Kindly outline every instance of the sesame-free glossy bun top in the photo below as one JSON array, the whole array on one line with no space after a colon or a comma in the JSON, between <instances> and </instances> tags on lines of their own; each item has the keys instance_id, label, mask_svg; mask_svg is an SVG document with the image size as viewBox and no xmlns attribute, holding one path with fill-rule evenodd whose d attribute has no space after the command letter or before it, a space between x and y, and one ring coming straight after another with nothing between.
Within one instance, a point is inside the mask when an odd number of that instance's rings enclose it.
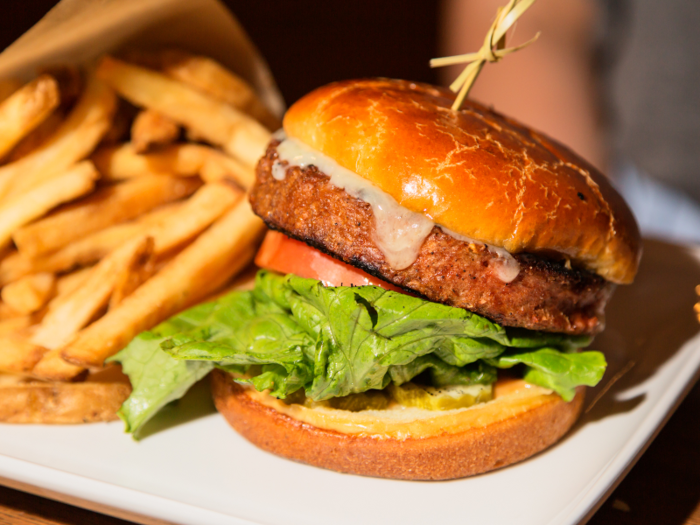
<instances>
[{"instance_id":1,"label":"sesame-free glossy bun top","mask_svg":"<svg viewBox=\"0 0 700 525\"><path fill-rule=\"evenodd\" d=\"M332 158L342 166L369 180L410 210L423 213L436 223L465 236L504 248L510 252L559 253L569 257L574 264L590 270L615 283L631 283L636 273L641 249L638 227L627 205L602 174L591 165L562 145L477 103L467 100L459 111L449 109L455 97L447 90L401 80L369 79L335 83L315 90L294 104L283 119L286 134Z\"/></svg>"}]
</instances>

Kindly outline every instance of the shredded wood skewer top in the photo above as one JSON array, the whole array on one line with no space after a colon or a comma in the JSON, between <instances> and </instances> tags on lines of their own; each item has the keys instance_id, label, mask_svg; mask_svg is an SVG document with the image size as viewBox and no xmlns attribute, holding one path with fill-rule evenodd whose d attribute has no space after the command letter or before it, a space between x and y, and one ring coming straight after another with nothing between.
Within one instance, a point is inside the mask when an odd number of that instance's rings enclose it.
<instances>
[{"instance_id":1,"label":"shredded wood skewer top","mask_svg":"<svg viewBox=\"0 0 700 525\"><path fill-rule=\"evenodd\" d=\"M529 45L537 40L540 34L539 32L530 40L518 46L506 48L506 33L524 12L533 4L536 0L510 0L507 6L499 7L496 17L487 34L483 44L479 51L472 53L447 57L431 59L430 66L434 68L463 63L467 63L465 69L450 86L451 90L458 94L452 106L452 110L458 110L461 106L481 70L486 62L498 62L504 57Z\"/></svg>"}]
</instances>

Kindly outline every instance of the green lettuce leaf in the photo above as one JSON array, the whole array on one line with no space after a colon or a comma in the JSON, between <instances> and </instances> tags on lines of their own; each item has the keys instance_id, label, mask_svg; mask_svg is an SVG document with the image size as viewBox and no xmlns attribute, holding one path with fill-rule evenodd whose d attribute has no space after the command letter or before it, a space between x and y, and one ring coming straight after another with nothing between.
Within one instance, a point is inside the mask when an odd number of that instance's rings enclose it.
<instances>
[{"instance_id":1,"label":"green lettuce leaf","mask_svg":"<svg viewBox=\"0 0 700 525\"><path fill-rule=\"evenodd\" d=\"M391 381L401 384L426 373L435 386L481 384L495 382L497 368L509 368L517 364L526 365L525 380L556 390L566 399L572 399L575 386L595 384L603 374L606 362L598 352L571 353L577 348L588 343L589 338L571 337L502 327L471 312L371 286L359 287L325 287L319 281L259 271L254 291L232 293L213 302L197 306L140 335L112 360L121 362L134 387L132 394L119 412L129 431L136 432L164 405L184 395L188 388L214 367L238 373L250 372L248 381L258 390L269 390L273 396L283 398L303 388L306 395L317 401L386 387Z\"/></svg>"},{"instance_id":2,"label":"green lettuce leaf","mask_svg":"<svg viewBox=\"0 0 700 525\"><path fill-rule=\"evenodd\" d=\"M210 363L199 361L183 361L172 358L160 348L160 345L174 335L182 332L198 330L203 314L207 309L207 305L202 305L169 320L159 325L151 331L141 333L127 346L107 361L121 363L124 373L129 376L133 389L131 395L121 406L118 415L125 423L125 432L131 432L136 440L144 424L149 420L162 408L169 403L181 398L193 384L208 374L213 367Z\"/></svg>"},{"instance_id":3,"label":"green lettuce leaf","mask_svg":"<svg viewBox=\"0 0 700 525\"><path fill-rule=\"evenodd\" d=\"M497 357L509 347L526 348L558 344L566 351L585 343L585 339L520 330L512 332L471 312L371 286L361 287L325 287L319 281L261 271L257 276L255 291L230 295L220 300L199 335L175 336L161 346L176 359L213 361L220 365L267 365L261 374L249 380L258 389L269 388L276 397L285 397L303 386L308 396L317 401L386 387L390 381L405 382L428 369L434 381L440 384L456 381L460 384L493 382L496 373L487 366L464 368L472 363Z\"/></svg>"},{"instance_id":4,"label":"green lettuce leaf","mask_svg":"<svg viewBox=\"0 0 700 525\"><path fill-rule=\"evenodd\" d=\"M461 367L449 365L433 354L418 357L406 365L392 366L389 371L392 382L398 385L405 383L427 370L431 385L438 387L453 385L492 384L497 380L496 368L482 361Z\"/></svg>"},{"instance_id":5,"label":"green lettuce leaf","mask_svg":"<svg viewBox=\"0 0 700 525\"><path fill-rule=\"evenodd\" d=\"M603 376L606 366L606 362L604 356L601 352L591 351L576 353L564 353L552 348L543 348L530 352L506 353L494 359L487 359L488 363L499 368L510 368L518 364L526 365L524 379L528 382L552 389L556 392L566 401L572 400L575 394L575 388L580 385L595 386Z\"/></svg>"}]
</instances>

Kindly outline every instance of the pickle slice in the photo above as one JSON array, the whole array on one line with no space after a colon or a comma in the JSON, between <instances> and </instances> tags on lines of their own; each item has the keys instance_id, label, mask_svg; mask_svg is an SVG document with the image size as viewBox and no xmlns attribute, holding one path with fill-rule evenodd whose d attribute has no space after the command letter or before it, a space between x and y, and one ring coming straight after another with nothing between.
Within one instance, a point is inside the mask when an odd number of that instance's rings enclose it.
<instances>
[{"instance_id":1,"label":"pickle slice","mask_svg":"<svg viewBox=\"0 0 700 525\"><path fill-rule=\"evenodd\" d=\"M288 395L281 401L288 405L295 404L301 404L301 405L305 404L306 400L305 392L303 388L301 388L296 391Z\"/></svg>"},{"instance_id":2,"label":"pickle slice","mask_svg":"<svg viewBox=\"0 0 700 525\"><path fill-rule=\"evenodd\" d=\"M443 387L424 386L409 382L398 386L391 383L387 390L396 402L405 406L411 406L431 410L446 410L469 407L478 403L489 401L493 398L493 390L492 385L454 385Z\"/></svg>"},{"instance_id":3,"label":"pickle slice","mask_svg":"<svg viewBox=\"0 0 700 525\"><path fill-rule=\"evenodd\" d=\"M362 393L351 394L347 396L335 398L328 400L329 404L332 408L351 411L355 412L365 410L382 410L387 408L390 401L383 391L375 390L370 390Z\"/></svg>"},{"instance_id":4,"label":"pickle slice","mask_svg":"<svg viewBox=\"0 0 700 525\"><path fill-rule=\"evenodd\" d=\"M322 401L314 401L310 398L306 397L302 388L298 390L282 401L287 404L299 404L311 408L325 407L356 412L364 410L379 410L386 409L390 403L390 399L384 391L373 390L330 399Z\"/></svg>"}]
</instances>

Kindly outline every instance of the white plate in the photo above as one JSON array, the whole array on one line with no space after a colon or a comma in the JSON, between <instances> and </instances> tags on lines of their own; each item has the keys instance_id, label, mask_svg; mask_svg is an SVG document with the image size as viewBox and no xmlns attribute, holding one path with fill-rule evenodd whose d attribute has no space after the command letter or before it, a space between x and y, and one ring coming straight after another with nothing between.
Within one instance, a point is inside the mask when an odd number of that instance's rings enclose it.
<instances>
[{"instance_id":1,"label":"white plate","mask_svg":"<svg viewBox=\"0 0 700 525\"><path fill-rule=\"evenodd\" d=\"M182 402L189 422L174 425L172 412L160 419L161 429L137 444L121 432L120 423L65 427L0 425L0 475L6 483L44 494L62 494L85 505L121 515L138 513L143 521L160 520L192 524L256 523L275 524L414 524L460 522L498 524L573 524L586 519L632 464L691 385L700 361L700 330L692 310L695 301L694 286L700 283L700 264L694 251L648 240L640 276L633 287L619 287L608 311L608 328L593 346L605 351L611 366L600 386L589 393L584 417L561 443L523 463L477 477L448 482L403 482L344 475L290 462L260 451L241 438L216 414L197 408L208 396L201 387Z\"/></svg>"}]
</instances>

